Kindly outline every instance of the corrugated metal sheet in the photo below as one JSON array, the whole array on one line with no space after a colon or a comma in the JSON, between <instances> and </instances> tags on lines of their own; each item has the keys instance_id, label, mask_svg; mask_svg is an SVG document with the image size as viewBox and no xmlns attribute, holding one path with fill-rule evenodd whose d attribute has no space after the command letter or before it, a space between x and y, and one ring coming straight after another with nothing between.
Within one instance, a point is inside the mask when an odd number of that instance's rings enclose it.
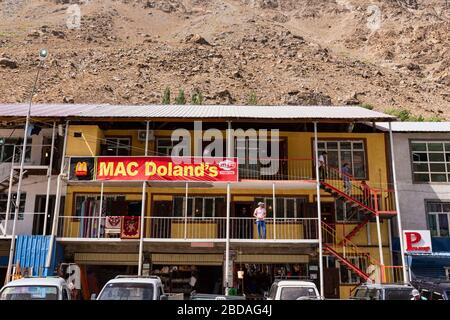
<instances>
[{"instance_id":1,"label":"corrugated metal sheet","mask_svg":"<svg viewBox=\"0 0 450 320\"><path fill-rule=\"evenodd\" d=\"M33 276L39 276L40 270L42 271L42 276L47 276L47 270L43 267L45 267L45 262L51 238L50 236L40 236L22 235L18 235L15 249L14 264L20 263L19 264L21 268L33 268Z\"/></svg>"},{"instance_id":2,"label":"corrugated metal sheet","mask_svg":"<svg viewBox=\"0 0 450 320\"><path fill-rule=\"evenodd\" d=\"M394 121L395 117L378 112L355 106L251 106L229 105L126 105L62 104L37 104L32 106L32 117L41 117L52 118L56 117L81 118L128 118L145 119L157 118L162 119L191 118L246 119L306 119L311 120L318 119L341 120ZM24 104L0 104L0 117L19 117L26 116L28 106Z\"/></svg>"},{"instance_id":3,"label":"corrugated metal sheet","mask_svg":"<svg viewBox=\"0 0 450 320\"><path fill-rule=\"evenodd\" d=\"M450 132L450 122L392 122L392 128L393 132ZM385 122L379 122L375 124L377 128L384 131L389 131L389 123Z\"/></svg>"}]
</instances>

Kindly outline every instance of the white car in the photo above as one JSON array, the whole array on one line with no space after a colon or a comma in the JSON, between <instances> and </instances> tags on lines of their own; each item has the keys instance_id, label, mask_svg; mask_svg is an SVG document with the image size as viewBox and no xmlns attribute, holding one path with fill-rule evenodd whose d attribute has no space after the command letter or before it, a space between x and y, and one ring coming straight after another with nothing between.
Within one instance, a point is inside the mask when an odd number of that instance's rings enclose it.
<instances>
[{"instance_id":1,"label":"white car","mask_svg":"<svg viewBox=\"0 0 450 320\"><path fill-rule=\"evenodd\" d=\"M308 281L292 280L278 280L273 283L271 287L268 295L266 300L323 300L319 293L316 286L313 282Z\"/></svg>"},{"instance_id":2,"label":"white car","mask_svg":"<svg viewBox=\"0 0 450 320\"><path fill-rule=\"evenodd\" d=\"M0 290L0 300L71 300L70 290L65 280L59 277L29 277L11 281Z\"/></svg>"},{"instance_id":3,"label":"white car","mask_svg":"<svg viewBox=\"0 0 450 320\"><path fill-rule=\"evenodd\" d=\"M164 294L164 291L162 283L159 277L153 276L117 276L116 278L107 282L97 297L93 294L90 299L103 300L167 300L168 296Z\"/></svg>"}]
</instances>

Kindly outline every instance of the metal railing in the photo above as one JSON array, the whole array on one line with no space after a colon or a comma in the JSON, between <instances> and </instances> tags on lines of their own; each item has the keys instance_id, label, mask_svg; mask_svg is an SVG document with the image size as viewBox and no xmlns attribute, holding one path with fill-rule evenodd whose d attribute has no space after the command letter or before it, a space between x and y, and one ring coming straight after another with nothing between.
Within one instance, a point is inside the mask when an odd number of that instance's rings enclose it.
<instances>
[{"instance_id":1,"label":"metal railing","mask_svg":"<svg viewBox=\"0 0 450 320\"><path fill-rule=\"evenodd\" d=\"M298 158L284 159L271 159L271 158L266 161L263 159L259 159L254 161L250 160L239 159L239 179L258 180L274 180L278 181L289 180L309 180L313 179L313 166L312 159L302 159Z\"/></svg>"},{"instance_id":2,"label":"metal railing","mask_svg":"<svg viewBox=\"0 0 450 320\"><path fill-rule=\"evenodd\" d=\"M175 240L195 239L226 240L226 217L144 217L144 239L168 239ZM256 240L260 239L275 240L317 240L317 218L266 218L265 223L265 238L261 227L259 231L255 218L246 218L230 217L230 240ZM59 221L58 237L65 238L81 238L85 239L104 238L120 238L122 233L122 217L118 216L112 217L92 217L60 216ZM138 232L136 238L140 238Z\"/></svg>"}]
</instances>

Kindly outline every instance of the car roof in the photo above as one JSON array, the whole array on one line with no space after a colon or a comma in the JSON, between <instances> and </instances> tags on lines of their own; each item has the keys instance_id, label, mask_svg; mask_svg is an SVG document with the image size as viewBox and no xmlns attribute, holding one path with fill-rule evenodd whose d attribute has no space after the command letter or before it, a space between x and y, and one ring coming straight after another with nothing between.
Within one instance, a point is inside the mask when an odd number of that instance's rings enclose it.
<instances>
[{"instance_id":1,"label":"car roof","mask_svg":"<svg viewBox=\"0 0 450 320\"><path fill-rule=\"evenodd\" d=\"M67 283L65 281L63 278L59 277L26 277L28 278L23 278L11 281L4 287L22 286L39 285L52 286L56 286L58 287Z\"/></svg>"},{"instance_id":2,"label":"car roof","mask_svg":"<svg viewBox=\"0 0 450 320\"><path fill-rule=\"evenodd\" d=\"M401 288L414 289L414 287L408 284L373 284L367 283L369 284L363 284L360 286L359 287L375 288L379 289L388 288Z\"/></svg>"},{"instance_id":3,"label":"car roof","mask_svg":"<svg viewBox=\"0 0 450 320\"><path fill-rule=\"evenodd\" d=\"M132 277L123 277L112 279L108 281L108 284L113 283L157 283L162 281L158 278L154 277L136 277L130 276Z\"/></svg>"},{"instance_id":4,"label":"car roof","mask_svg":"<svg viewBox=\"0 0 450 320\"><path fill-rule=\"evenodd\" d=\"M303 286L312 287L316 287L316 285L312 282L308 281L294 280L277 280L276 282L279 286L283 285L284 286Z\"/></svg>"}]
</instances>

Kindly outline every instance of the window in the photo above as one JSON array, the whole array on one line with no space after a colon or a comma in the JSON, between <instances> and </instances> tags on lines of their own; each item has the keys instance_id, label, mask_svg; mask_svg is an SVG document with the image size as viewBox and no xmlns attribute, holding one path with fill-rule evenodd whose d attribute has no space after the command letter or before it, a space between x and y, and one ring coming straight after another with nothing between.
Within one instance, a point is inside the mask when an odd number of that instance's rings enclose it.
<instances>
[{"instance_id":1,"label":"window","mask_svg":"<svg viewBox=\"0 0 450 320\"><path fill-rule=\"evenodd\" d=\"M6 213L7 207L8 194L6 193L0 193L0 220L4 219ZM19 210L18 220L23 220L23 214L25 211L26 194L22 192L21 193L21 199L20 203ZM15 205L16 198L16 194L12 194L11 196L10 213L9 218L10 220L14 219Z\"/></svg>"},{"instance_id":2,"label":"window","mask_svg":"<svg viewBox=\"0 0 450 320\"><path fill-rule=\"evenodd\" d=\"M225 201L224 197L188 197L187 215L191 217L211 217L222 216L224 215ZM185 217L185 203L186 205L185 197L174 197L173 202L173 217Z\"/></svg>"},{"instance_id":3,"label":"window","mask_svg":"<svg viewBox=\"0 0 450 320\"><path fill-rule=\"evenodd\" d=\"M69 300L69 293L66 288L63 288L62 291L62 299L65 300Z\"/></svg>"},{"instance_id":4,"label":"window","mask_svg":"<svg viewBox=\"0 0 450 320\"><path fill-rule=\"evenodd\" d=\"M450 182L450 141L411 141L411 147L412 161L413 181L421 183L436 182L441 182L443 183Z\"/></svg>"},{"instance_id":5,"label":"window","mask_svg":"<svg viewBox=\"0 0 450 320\"><path fill-rule=\"evenodd\" d=\"M99 300L153 300L154 290L153 284L141 283L111 283L106 285L98 299Z\"/></svg>"},{"instance_id":6,"label":"window","mask_svg":"<svg viewBox=\"0 0 450 320\"><path fill-rule=\"evenodd\" d=\"M446 237L450 236L449 230L450 212L450 202L430 201L426 204L427 215L428 219L428 227L433 237Z\"/></svg>"},{"instance_id":7,"label":"window","mask_svg":"<svg viewBox=\"0 0 450 320\"><path fill-rule=\"evenodd\" d=\"M306 204L307 200L306 198L284 197L276 197L276 218L300 218L305 216ZM265 197L263 198L255 198L255 203L254 207L257 208L257 203L262 202L266 204L267 217L273 217L273 197Z\"/></svg>"},{"instance_id":8,"label":"window","mask_svg":"<svg viewBox=\"0 0 450 320\"><path fill-rule=\"evenodd\" d=\"M156 155L159 156L170 156L172 152L173 146L179 142L173 142L170 137L165 137L163 138L157 138L156 141Z\"/></svg>"},{"instance_id":9,"label":"window","mask_svg":"<svg viewBox=\"0 0 450 320\"><path fill-rule=\"evenodd\" d=\"M101 145L101 154L104 156L129 156L131 153L131 140L130 138L118 137L109 137L107 138L106 139L106 144Z\"/></svg>"},{"instance_id":10,"label":"window","mask_svg":"<svg viewBox=\"0 0 450 320\"><path fill-rule=\"evenodd\" d=\"M19 162L21 155L23 140L22 138L0 138L0 162L11 162L12 160L14 145L16 145L15 158L15 162ZM25 159L28 163L30 161L31 153L31 147L32 139L28 137L27 142L26 155Z\"/></svg>"},{"instance_id":11,"label":"window","mask_svg":"<svg viewBox=\"0 0 450 320\"><path fill-rule=\"evenodd\" d=\"M344 163L349 163L352 172L352 176L357 179L367 179L366 159L364 142L352 140L353 141L319 141L318 144L319 154L325 150L327 153L328 166L336 168L340 171Z\"/></svg>"},{"instance_id":12,"label":"window","mask_svg":"<svg viewBox=\"0 0 450 320\"><path fill-rule=\"evenodd\" d=\"M343 284L355 284L360 283L360 279L358 275L349 269L348 268L348 267L343 264L339 264L340 272L340 283ZM368 265L367 262L367 257L362 257L348 256L345 258L360 269L362 270L366 270Z\"/></svg>"}]
</instances>

